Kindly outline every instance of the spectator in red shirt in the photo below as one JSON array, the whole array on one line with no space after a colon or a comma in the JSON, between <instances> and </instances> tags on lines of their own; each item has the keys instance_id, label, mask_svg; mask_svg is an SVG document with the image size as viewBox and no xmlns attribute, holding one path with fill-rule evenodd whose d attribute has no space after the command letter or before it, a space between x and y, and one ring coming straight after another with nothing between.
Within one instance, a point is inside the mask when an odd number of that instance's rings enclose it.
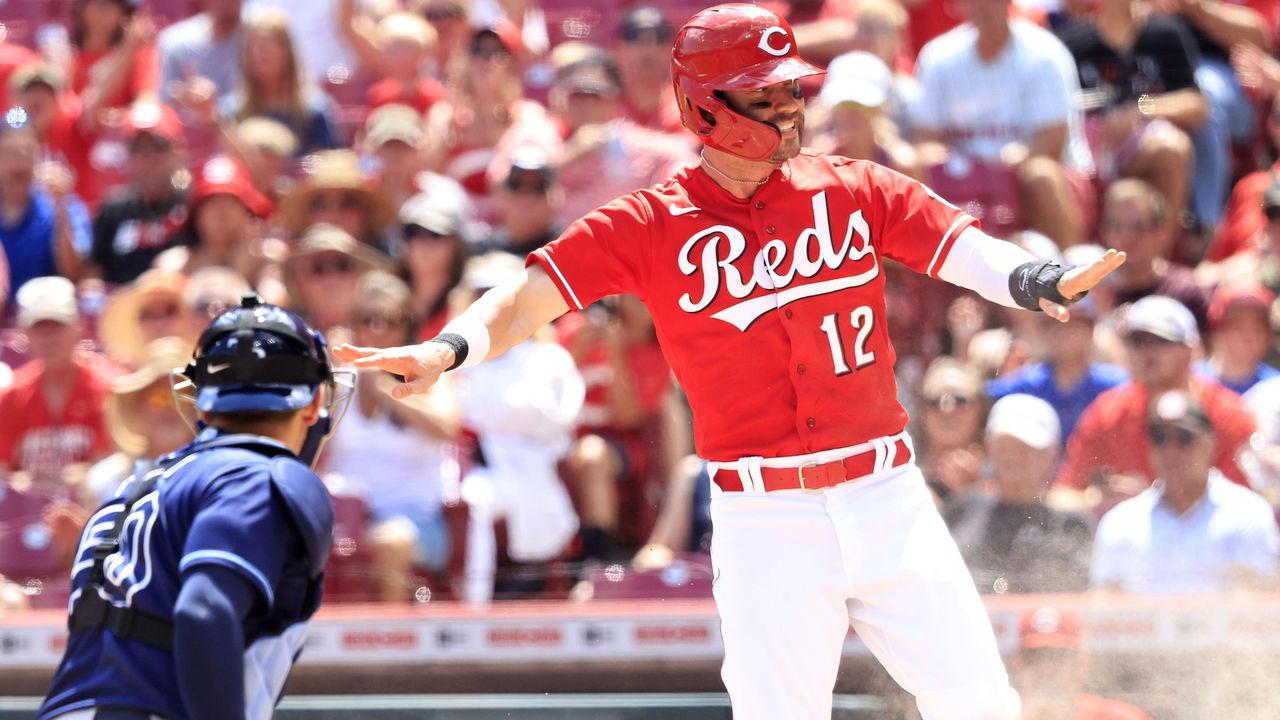
<instances>
[{"instance_id":1,"label":"spectator in red shirt","mask_svg":"<svg viewBox=\"0 0 1280 720\"><path fill-rule=\"evenodd\" d=\"M1247 251L1254 246L1255 240L1268 222L1263 212L1263 194L1280 180L1280 162L1269 168L1255 171L1240 179L1233 188L1212 242L1206 253L1206 260L1221 261L1239 253ZM1271 101L1265 124L1266 133L1272 148L1280 148L1280 95Z\"/></svg>"},{"instance_id":2,"label":"spectator in red shirt","mask_svg":"<svg viewBox=\"0 0 1280 720\"><path fill-rule=\"evenodd\" d=\"M639 5L631 8L625 13L618 30L618 44L614 52L621 78L622 92L620 100L623 116L641 126L662 132L681 133L682 127L678 109L674 99L669 70L672 30L663 11L653 6Z\"/></svg>"},{"instance_id":3,"label":"spectator in red shirt","mask_svg":"<svg viewBox=\"0 0 1280 720\"><path fill-rule=\"evenodd\" d=\"M159 91L160 69L155 43L156 28L149 12L136 0L76 0L72 6L70 39L74 50L71 60L70 77L70 90L81 97L87 112L94 114L97 110L123 108L140 99L155 99Z\"/></svg>"},{"instance_id":4,"label":"spectator in red shirt","mask_svg":"<svg viewBox=\"0 0 1280 720\"><path fill-rule=\"evenodd\" d=\"M15 373L14 383L0 395L0 473L16 482L74 497L75 486L89 464L106 456L113 448L102 417L107 387L76 351L82 334L74 286L65 278L50 276L30 280L17 291L18 323L28 333L30 361Z\"/></svg>"},{"instance_id":5,"label":"spectator in red shirt","mask_svg":"<svg viewBox=\"0 0 1280 720\"><path fill-rule=\"evenodd\" d=\"M56 175L63 179L58 182L72 184L75 192L91 210L95 209L103 190L97 170L90 161L90 151L96 139L97 129L84 114L82 102L73 94L65 91L65 77L57 69L47 65L36 65L23 68L14 73L11 84L10 101L24 109L41 145L39 160L43 169L39 174L48 177Z\"/></svg>"},{"instance_id":6,"label":"spectator in red shirt","mask_svg":"<svg viewBox=\"0 0 1280 720\"><path fill-rule=\"evenodd\" d=\"M362 31L355 17L353 0L345 0L339 4L339 29L357 54L363 69L379 80L369 87L365 95L366 105L371 109L394 103L409 106L423 115L437 102L445 97L445 89L439 81L420 72L433 52L436 42L436 31L421 16L405 13L394 13L380 20L371 36Z\"/></svg>"},{"instance_id":7,"label":"spectator in red shirt","mask_svg":"<svg viewBox=\"0 0 1280 720\"><path fill-rule=\"evenodd\" d=\"M1042 607L1021 614L1019 648L1010 664L1011 673L1022 700L1021 720L1150 720L1148 714L1136 706L1117 700L1105 698L1082 692L1089 673L1089 656L1083 652L1081 645L1081 624L1076 612L1052 607Z\"/></svg>"},{"instance_id":8,"label":"spectator in red shirt","mask_svg":"<svg viewBox=\"0 0 1280 720\"><path fill-rule=\"evenodd\" d=\"M1101 512L1149 487L1156 476L1149 459L1149 440L1145 431L1149 399L1169 390L1182 389L1192 393L1204 408L1217 436L1213 464L1230 479L1247 487L1246 476L1235 460L1237 452L1257 429L1256 422L1240 396L1210 379L1194 375L1191 362L1200 345L1200 336L1190 310L1173 299L1155 294L1135 302L1124 315L1124 336L1133 381L1103 393L1087 407L1068 441L1066 457L1056 480L1060 485L1082 491L1094 486L1099 492L1085 494L1083 502Z\"/></svg>"},{"instance_id":9,"label":"spectator in red shirt","mask_svg":"<svg viewBox=\"0 0 1280 720\"><path fill-rule=\"evenodd\" d=\"M584 313L565 319L558 329L586 384L586 396L578 423L579 436L565 460L576 484L584 560L606 561L612 559L615 541L621 541L630 557L645 542L657 517L658 503L644 492L653 464L666 461L654 439L660 436L664 397L672 385L670 371L658 344L651 317L642 302L629 294L605 299Z\"/></svg>"}]
</instances>

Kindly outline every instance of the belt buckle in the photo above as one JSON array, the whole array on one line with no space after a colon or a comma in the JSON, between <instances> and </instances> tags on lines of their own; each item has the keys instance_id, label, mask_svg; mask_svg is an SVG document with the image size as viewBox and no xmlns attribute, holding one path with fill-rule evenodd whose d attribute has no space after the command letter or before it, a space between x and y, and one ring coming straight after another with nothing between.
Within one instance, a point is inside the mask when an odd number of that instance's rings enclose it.
<instances>
[{"instance_id":1,"label":"belt buckle","mask_svg":"<svg viewBox=\"0 0 1280 720\"><path fill-rule=\"evenodd\" d=\"M803 464L797 468L800 485L800 489L804 490L808 490L805 483L804 470L808 467L816 467L823 464L816 461L812 461Z\"/></svg>"}]
</instances>

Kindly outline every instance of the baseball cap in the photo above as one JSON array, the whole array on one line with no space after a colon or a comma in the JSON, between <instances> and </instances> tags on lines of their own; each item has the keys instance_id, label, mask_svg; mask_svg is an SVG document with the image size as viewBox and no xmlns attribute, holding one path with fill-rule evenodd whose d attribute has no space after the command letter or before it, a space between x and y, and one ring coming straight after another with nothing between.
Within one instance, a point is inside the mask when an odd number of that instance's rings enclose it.
<instances>
[{"instance_id":1,"label":"baseball cap","mask_svg":"<svg viewBox=\"0 0 1280 720\"><path fill-rule=\"evenodd\" d=\"M1042 450L1057 446L1060 441L1061 434L1058 414L1050 404L1043 399L1026 394L1011 394L998 399L991 408L986 427L986 432L988 439L1000 435L1006 435L1016 438L1030 447Z\"/></svg>"},{"instance_id":2,"label":"baseball cap","mask_svg":"<svg viewBox=\"0 0 1280 720\"><path fill-rule=\"evenodd\" d=\"M1020 619L1020 646L1024 649L1051 648L1073 650L1079 650L1081 645L1081 624L1077 612L1046 606L1033 610L1024 612Z\"/></svg>"},{"instance_id":3,"label":"baseball cap","mask_svg":"<svg viewBox=\"0 0 1280 720\"><path fill-rule=\"evenodd\" d=\"M825 81L819 95L821 101L832 107L844 102L851 102L866 107L879 107L887 101L891 83L891 71L883 61L868 52L855 51L837 57L829 64Z\"/></svg>"},{"instance_id":4,"label":"baseball cap","mask_svg":"<svg viewBox=\"0 0 1280 720\"><path fill-rule=\"evenodd\" d=\"M619 95L621 87L617 69L605 55L592 55L581 60L569 64L560 73L556 84L570 94L589 94L604 97L613 97Z\"/></svg>"},{"instance_id":5,"label":"baseball cap","mask_svg":"<svg viewBox=\"0 0 1280 720\"><path fill-rule=\"evenodd\" d=\"M1200 339L1194 316L1184 305L1172 298L1159 295L1151 295L1142 298L1132 304L1125 315L1126 334L1145 332L1171 342L1183 344L1194 347L1199 343Z\"/></svg>"},{"instance_id":6,"label":"baseball cap","mask_svg":"<svg viewBox=\"0 0 1280 720\"><path fill-rule=\"evenodd\" d=\"M398 214L398 219L402 226L414 225L443 236L456 235L459 230L459 222L456 212L440 198L428 193L420 193L408 199L402 206Z\"/></svg>"},{"instance_id":7,"label":"baseball cap","mask_svg":"<svg viewBox=\"0 0 1280 720\"><path fill-rule=\"evenodd\" d=\"M365 123L365 142L369 148L376 149L391 141L399 141L412 146L418 145L422 138L421 115L413 108L404 104L393 103L380 106L371 111Z\"/></svg>"},{"instance_id":8,"label":"baseball cap","mask_svg":"<svg viewBox=\"0 0 1280 720\"><path fill-rule=\"evenodd\" d=\"M1148 426L1169 425L1187 429L1196 433L1212 432L1212 425L1203 407L1191 394L1184 390L1169 390L1155 397L1151 402L1148 417Z\"/></svg>"},{"instance_id":9,"label":"baseball cap","mask_svg":"<svg viewBox=\"0 0 1280 720\"><path fill-rule=\"evenodd\" d=\"M229 195L241 201L251 213L261 218L268 216L271 210L271 202L259 192L253 184L248 171L240 161L232 157L224 155L216 155L209 158L201 168L193 188L190 204L192 215L204 200L214 195L223 194Z\"/></svg>"},{"instance_id":10,"label":"baseball cap","mask_svg":"<svg viewBox=\"0 0 1280 720\"><path fill-rule=\"evenodd\" d=\"M505 182L508 189L517 189L523 180L532 178L544 186L549 185L554 176L550 158L543 149L533 146L523 146L516 149L512 154L511 167Z\"/></svg>"},{"instance_id":11,"label":"baseball cap","mask_svg":"<svg viewBox=\"0 0 1280 720\"><path fill-rule=\"evenodd\" d=\"M672 30L663 11L656 7L644 5L632 6L625 12L619 26L618 35L624 42L644 42L661 43L668 42L672 36Z\"/></svg>"},{"instance_id":12,"label":"baseball cap","mask_svg":"<svg viewBox=\"0 0 1280 720\"><path fill-rule=\"evenodd\" d=\"M1214 292L1208 313L1208 320L1211 327L1217 327L1229 309L1237 306L1258 308L1266 315L1275 299L1275 294L1257 282L1249 281L1242 281L1222 285Z\"/></svg>"},{"instance_id":13,"label":"baseball cap","mask_svg":"<svg viewBox=\"0 0 1280 720\"><path fill-rule=\"evenodd\" d=\"M15 297L18 308L17 321L23 329L29 328L39 322L48 320L70 325L78 321L79 313L74 284L69 279L59 276L45 276L31 279L24 283L18 290Z\"/></svg>"},{"instance_id":14,"label":"baseball cap","mask_svg":"<svg viewBox=\"0 0 1280 720\"><path fill-rule=\"evenodd\" d=\"M143 133L152 134L173 146L182 136L182 124L176 113L169 106L154 102L145 101L134 103L126 113L122 126L125 134L131 142Z\"/></svg>"}]
</instances>

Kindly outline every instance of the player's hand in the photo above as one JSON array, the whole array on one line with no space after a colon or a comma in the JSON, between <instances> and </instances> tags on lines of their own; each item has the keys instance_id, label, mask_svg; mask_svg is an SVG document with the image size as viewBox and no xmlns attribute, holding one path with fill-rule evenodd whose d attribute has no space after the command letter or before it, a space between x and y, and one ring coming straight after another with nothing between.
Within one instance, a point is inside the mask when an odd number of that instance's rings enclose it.
<instances>
[{"instance_id":1,"label":"player's hand","mask_svg":"<svg viewBox=\"0 0 1280 720\"><path fill-rule=\"evenodd\" d=\"M1106 253L1090 264L1074 268L1065 273L1059 281L1058 286L1059 293L1068 299L1093 289L1099 282L1125 262L1126 253L1109 248ZM1069 320L1069 312L1066 307L1041 298L1039 304L1046 314L1062 322Z\"/></svg>"},{"instance_id":2,"label":"player's hand","mask_svg":"<svg viewBox=\"0 0 1280 720\"><path fill-rule=\"evenodd\" d=\"M391 387L391 397L402 399L428 390L453 361L453 349L440 343L425 343L384 349L358 347L347 344L338 345L333 351L334 358L346 362L351 362L358 368L376 368L405 377L406 382Z\"/></svg>"}]
</instances>

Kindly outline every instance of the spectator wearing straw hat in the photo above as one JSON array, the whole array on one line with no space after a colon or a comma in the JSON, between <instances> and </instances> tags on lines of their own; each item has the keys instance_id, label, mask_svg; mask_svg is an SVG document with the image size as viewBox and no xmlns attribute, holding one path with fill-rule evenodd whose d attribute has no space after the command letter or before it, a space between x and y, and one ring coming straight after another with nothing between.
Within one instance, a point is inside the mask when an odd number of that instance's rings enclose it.
<instances>
[{"instance_id":1,"label":"spectator wearing straw hat","mask_svg":"<svg viewBox=\"0 0 1280 720\"><path fill-rule=\"evenodd\" d=\"M194 344L177 337L166 337L148 343L146 347L146 362L134 372L116 378L111 382L105 412L107 430L118 450L90 467L86 479L86 488L94 503L100 503L108 499L122 481L134 471L134 462L159 457L177 449L192 439L194 418L184 414L175 400L170 384L170 371L184 367L190 360Z\"/></svg>"},{"instance_id":2,"label":"spectator wearing straw hat","mask_svg":"<svg viewBox=\"0 0 1280 720\"><path fill-rule=\"evenodd\" d=\"M319 222L307 229L285 263L285 281L294 304L293 309L306 319L309 326L327 334L339 329L344 333L355 304L357 286L360 276L370 270L386 270L389 266L389 260L378 251L360 242L340 227Z\"/></svg>"},{"instance_id":3,"label":"spectator wearing straw hat","mask_svg":"<svg viewBox=\"0 0 1280 720\"><path fill-rule=\"evenodd\" d=\"M281 219L286 230L295 237L300 235L313 224L322 223L333 225L366 244L377 247L381 234L394 218L394 209L386 198L379 192L372 190L355 153L348 150L329 150L315 153L302 160L303 175L293 189L281 202Z\"/></svg>"},{"instance_id":4,"label":"spectator wearing straw hat","mask_svg":"<svg viewBox=\"0 0 1280 720\"><path fill-rule=\"evenodd\" d=\"M194 347L198 334L191 332L192 325L182 301L188 281L187 276L179 272L165 269L152 269L142 274L133 282L119 288L109 298L98 321L98 334L107 356L129 370L134 370L145 365L148 359L148 344L161 338L178 337L187 343L189 349Z\"/></svg>"}]
</instances>

